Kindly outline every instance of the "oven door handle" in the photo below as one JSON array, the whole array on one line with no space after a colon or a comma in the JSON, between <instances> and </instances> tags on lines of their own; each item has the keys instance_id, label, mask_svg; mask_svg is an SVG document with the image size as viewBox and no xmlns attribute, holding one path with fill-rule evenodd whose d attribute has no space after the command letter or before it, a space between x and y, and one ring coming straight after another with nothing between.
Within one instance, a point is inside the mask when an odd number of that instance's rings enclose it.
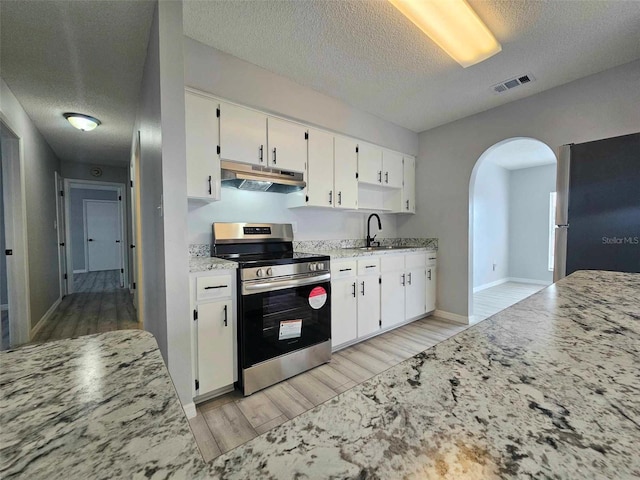
<instances>
[{"instance_id":1,"label":"oven door handle","mask_svg":"<svg viewBox=\"0 0 640 480\"><path fill-rule=\"evenodd\" d=\"M325 274L306 277L298 279L289 279L276 281L244 284L242 286L242 293L245 294L269 291L272 291L318 283L322 283L330 280L330 273L325 273Z\"/></svg>"}]
</instances>

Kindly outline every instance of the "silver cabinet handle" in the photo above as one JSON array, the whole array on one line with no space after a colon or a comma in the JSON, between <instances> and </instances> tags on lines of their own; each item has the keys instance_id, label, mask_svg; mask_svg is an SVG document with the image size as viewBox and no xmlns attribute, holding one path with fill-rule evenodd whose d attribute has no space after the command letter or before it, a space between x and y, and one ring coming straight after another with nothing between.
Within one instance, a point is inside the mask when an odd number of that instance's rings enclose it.
<instances>
[{"instance_id":1,"label":"silver cabinet handle","mask_svg":"<svg viewBox=\"0 0 640 480\"><path fill-rule=\"evenodd\" d=\"M406 282L405 284L405 274L403 274L401 275L402 281L401 285L404 286L405 286Z\"/></svg>"},{"instance_id":2,"label":"silver cabinet handle","mask_svg":"<svg viewBox=\"0 0 640 480\"><path fill-rule=\"evenodd\" d=\"M362 285L362 289L361 293L364 297L365 293L365 283L364 281L360 284Z\"/></svg>"},{"instance_id":3,"label":"silver cabinet handle","mask_svg":"<svg viewBox=\"0 0 640 480\"><path fill-rule=\"evenodd\" d=\"M407 279L408 285L411 285L412 275L413 274L409 273Z\"/></svg>"},{"instance_id":4,"label":"silver cabinet handle","mask_svg":"<svg viewBox=\"0 0 640 480\"><path fill-rule=\"evenodd\" d=\"M341 202L341 193L343 192L339 191L338 194L338 203L339 205L343 204Z\"/></svg>"},{"instance_id":5,"label":"silver cabinet handle","mask_svg":"<svg viewBox=\"0 0 640 480\"><path fill-rule=\"evenodd\" d=\"M227 305L224 305L224 323L225 327L228 326L228 310Z\"/></svg>"},{"instance_id":6,"label":"silver cabinet handle","mask_svg":"<svg viewBox=\"0 0 640 480\"><path fill-rule=\"evenodd\" d=\"M332 189L329 193L329 205L332 205L333 201L333 193Z\"/></svg>"},{"instance_id":7,"label":"silver cabinet handle","mask_svg":"<svg viewBox=\"0 0 640 480\"><path fill-rule=\"evenodd\" d=\"M389 173L387 172L385 172L385 183L387 183L388 185L389 181Z\"/></svg>"},{"instance_id":8,"label":"silver cabinet handle","mask_svg":"<svg viewBox=\"0 0 640 480\"><path fill-rule=\"evenodd\" d=\"M273 163L275 166L277 158L276 157L277 153L276 155L276 147L274 147L273 152Z\"/></svg>"},{"instance_id":9,"label":"silver cabinet handle","mask_svg":"<svg viewBox=\"0 0 640 480\"><path fill-rule=\"evenodd\" d=\"M263 160L263 145L260 145L259 150L259 160L262 164Z\"/></svg>"},{"instance_id":10,"label":"silver cabinet handle","mask_svg":"<svg viewBox=\"0 0 640 480\"><path fill-rule=\"evenodd\" d=\"M352 293L352 294L355 299L356 295L356 283L355 281L352 285L353 290Z\"/></svg>"}]
</instances>

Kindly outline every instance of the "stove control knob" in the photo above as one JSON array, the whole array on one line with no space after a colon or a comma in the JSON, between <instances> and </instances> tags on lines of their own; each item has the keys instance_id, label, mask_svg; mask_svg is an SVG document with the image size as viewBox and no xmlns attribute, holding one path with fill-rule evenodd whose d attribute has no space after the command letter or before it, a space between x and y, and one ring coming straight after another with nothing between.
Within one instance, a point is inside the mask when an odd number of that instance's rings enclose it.
<instances>
[{"instance_id":1,"label":"stove control knob","mask_svg":"<svg viewBox=\"0 0 640 480\"><path fill-rule=\"evenodd\" d=\"M263 277L264 275L264 273L262 269L258 269L256 272L257 277Z\"/></svg>"},{"instance_id":2,"label":"stove control knob","mask_svg":"<svg viewBox=\"0 0 640 480\"><path fill-rule=\"evenodd\" d=\"M269 276L273 275L273 273L272 268L267 268L266 272L267 276Z\"/></svg>"},{"instance_id":3,"label":"stove control knob","mask_svg":"<svg viewBox=\"0 0 640 480\"><path fill-rule=\"evenodd\" d=\"M317 263L316 266L316 270L324 270L325 268L323 263Z\"/></svg>"},{"instance_id":4,"label":"stove control knob","mask_svg":"<svg viewBox=\"0 0 640 480\"><path fill-rule=\"evenodd\" d=\"M316 270L317 266L317 264L313 263L309 263L308 266L309 266L309 270L312 271Z\"/></svg>"}]
</instances>

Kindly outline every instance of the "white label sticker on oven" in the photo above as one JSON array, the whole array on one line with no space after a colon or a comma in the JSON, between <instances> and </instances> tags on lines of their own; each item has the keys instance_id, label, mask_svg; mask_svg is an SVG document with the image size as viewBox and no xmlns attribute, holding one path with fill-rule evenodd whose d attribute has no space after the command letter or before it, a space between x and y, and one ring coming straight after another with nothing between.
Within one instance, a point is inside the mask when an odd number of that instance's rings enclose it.
<instances>
[{"instance_id":1,"label":"white label sticker on oven","mask_svg":"<svg viewBox=\"0 0 640 480\"><path fill-rule=\"evenodd\" d=\"M325 304L327 299L327 294L326 290L322 287L318 286L318 287L313 288L309 294L309 305L314 309L318 309L322 308Z\"/></svg>"},{"instance_id":2,"label":"white label sticker on oven","mask_svg":"<svg viewBox=\"0 0 640 480\"><path fill-rule=\"evenodd\" d=\"M298 338L301 336L302 324L302 319L298 319L296 320L288 320L280 322L279 335L279 340L282 340L294 338Z\"/></svg>"}]
</instances>

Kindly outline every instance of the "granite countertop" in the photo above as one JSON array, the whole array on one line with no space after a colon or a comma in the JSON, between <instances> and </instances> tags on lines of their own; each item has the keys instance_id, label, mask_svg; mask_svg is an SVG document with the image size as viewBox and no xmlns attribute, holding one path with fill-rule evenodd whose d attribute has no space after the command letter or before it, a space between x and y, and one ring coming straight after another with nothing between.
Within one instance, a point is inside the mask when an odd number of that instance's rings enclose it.
<instances>
[{"instance_id":1,"label":"granite countertop","mask_svg":"<svg viewBox=\"0 0 640 480\"><path fill-rule=\"evenodd\" d=\"M373 256L395 254L400 255L413 252L423 252L436 253L437 251L433 249L424 247L415 247L407 246L407 247L388 249L373 250L369 251L356 248L344 248L328 250L306 250L306 253L322 253L330 256L332 260L334 259L349 258Z\"/></svg>"},{"instance_id":2,"label":"granite countertop","mask_svg":"<svg viewBox=\"0 0 640 480\"><path fill-rule=\"evenodd\" d=\"M194 478L203 474L203 463L182 408L153 336L141 330L124 330L29 346L0 353L0 479L45 479Z\"/></svg>"},{"instance_id":3,"label":"granite countertop","mask_svg":"<svg viewBox=\"0 0 640 480\"><path fill-rule=\"evenodd\" d=\"M214 460L208 467L210 476L227 479L272 478L464 479L531 478L630 479L640 476L640 377L640 274L593 271L577 272L508 309L455 336Z\"/></svg>"},{"instance_id":4,"label":"granite countertop","mask_svg":"<svg viewBox=\"0 0 640 480\"><path fill-rule=\"evenodd\" d=\"M209 257L195 256L189 258L189 272L194 273L215 270L229 270L238 268L238 263L233 261L223 259L215 257Z\"/></svg>"}]
</instances>

